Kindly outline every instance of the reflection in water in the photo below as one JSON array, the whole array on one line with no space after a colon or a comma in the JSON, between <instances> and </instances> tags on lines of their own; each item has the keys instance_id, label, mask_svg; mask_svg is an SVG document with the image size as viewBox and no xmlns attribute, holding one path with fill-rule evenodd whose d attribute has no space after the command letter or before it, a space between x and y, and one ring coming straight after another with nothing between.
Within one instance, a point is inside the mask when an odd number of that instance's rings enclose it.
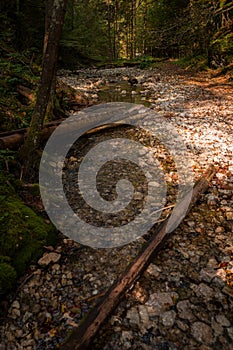
<instances>
[{"instance_id":1,"label":"reflection in water","mask_svg":"<svg viewBox=\"0 0 233 350\"><path fill-rule=\"evenodd\" d=\"M98 93L99 99L101 103L114 102L125 102L138 104L142 104L147 107L150 107L151 103L147 100L148 96L139 92L143 89L137 86L131 86L128 82L122 81L124 82L112 83L107 85L101 89Z\"/></svg>"}]
</instances>

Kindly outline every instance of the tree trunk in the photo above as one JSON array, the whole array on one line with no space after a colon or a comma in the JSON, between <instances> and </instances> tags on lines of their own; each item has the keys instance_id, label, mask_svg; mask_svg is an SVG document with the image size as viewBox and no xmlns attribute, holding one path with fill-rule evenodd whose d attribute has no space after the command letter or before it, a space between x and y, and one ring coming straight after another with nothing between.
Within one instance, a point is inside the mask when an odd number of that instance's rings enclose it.
<instances>
[{"instance_id":1,"label":"tree trunk","mask_svg":"<svg viewBox=\"0 0 233 350\"><path fill-rule=\"evenodd\" d=\"M113 51L112 45L111 28L111 12L110 1L108 0L107 3L108 22L108 38L109 54L109 58L112 62L114 56Z\"/></svg>"},{"instance_id":2,"label":"tree trunk","mask_svg":"<svg viewBox=\"0 0 233 350\"><path fill-rule=\"evenodd\" d=\"M27 179L30 177L34 167L38 161L34 159L40 145L40 137L46 113L47 106L50 98L50 94L53 80L55 75L59 43L62 30L67 2L69 0L53 0L53 4L50 23L47 35L45 32L45 42L44 40L45 48L41 78L38 91L36 103L30 126L26 141L21 151L21 157L24 169L23 172L23 178ZM47 5L47 10L51 7ZM50 3L50 0L47 1Z\"/></svg>"}]
</instances>

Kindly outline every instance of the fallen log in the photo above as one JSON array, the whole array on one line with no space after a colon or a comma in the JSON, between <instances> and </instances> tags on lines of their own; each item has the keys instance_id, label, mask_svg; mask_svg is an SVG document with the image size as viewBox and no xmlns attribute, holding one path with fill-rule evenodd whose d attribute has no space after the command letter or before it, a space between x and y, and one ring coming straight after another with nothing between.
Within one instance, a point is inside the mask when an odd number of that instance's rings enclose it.
<instances>
[{"instance_id":1,"label":"fallen log","mask_svg":"<svg viewBox=\"0 0 233 350\"><path fill-rule=\"evenodd\" d=\"M19 148L24 142L25 137L28 129L26 128L10 131L0 133L0 148L3 149L8 149L15 150ZM59 119L59 120L45 124L45 125L42 131L42 142L47 141L50 136L57 126L59 126L64 119ZM115 128L125 125L125 126L128 124L113 123L109 123L89 130L81 136L85 137L92 134L96 134L103 131L108 129Z\"/></svg>"},{"instance_id":2,"label":"fallen log","mask_svg":"<svg viewBox=\"0 0 233 350\"><path fill-rule=\"evenodd\" d=\"M15 150L17 149L23 144L28 128L21 128L23 129L14 130L0 133L0 148L3 149L10 149ZM57 126L61 124L61 122L65 119L61 119L51 122L45 124L43 129L42 132L42 139L43 141L48 139Z\"/></svg>"},{"instance_id":3,"label":"fallen log","mask_svg":"<svg viewBox=\"0 0 233 350\"><path fill-rule=\"evenodd\" d=\"M18 133L10 135L0 138L0 148L3 149L15 149L19 148L19 147L24 141L24 139L25 133Z\"/></svg>"},{"instance_id":4,"label":"fallen log","mask_svg":"<svg viewBox=\"0 0 233 350\"><path fill-rule=\"evenodd\" d=\"M62 350L88 350L97 333L119 303L123 296L132 286L137 279L147 267L151 259L164 245L164 244L171 235L172 231L168 233L166 229L168 224L169 218L153 233L151 238L144 247L133 262L127 268L120 278L110 287L102 299L94 307L81 322L79 327L74 329L68 339L60 348ZM189 198L190 193L186 195L183 199L177 206L177 213L183 218L187 214L198 199L207 189L211 180L215 174L215 170L214 166L210 166L206 172L198 181L193 188L191 200L187 211L187 198ZM177 219L177 214L174 220L174 225ZM170 227L173 225L170 222Z\"/></svg>"}]
</instances>

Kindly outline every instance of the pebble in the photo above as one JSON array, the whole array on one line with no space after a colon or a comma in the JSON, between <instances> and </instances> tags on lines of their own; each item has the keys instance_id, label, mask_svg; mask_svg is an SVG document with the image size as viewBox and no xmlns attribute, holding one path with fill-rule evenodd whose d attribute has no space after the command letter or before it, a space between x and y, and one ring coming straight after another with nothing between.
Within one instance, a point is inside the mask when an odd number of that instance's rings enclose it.
<instances>
[{"instance_id":1,"label":"pebble","mask_svg":"<svg viewBox=\"0 0 233 350\"><path fill-rule=\"evenodd\" d=\"M212 331L210 327L204 323L200 322L194 322L191 326L191 333L192 335L198 342L206 344L211 344L213 341L213 336Z\"/></svg>"},{"instance_id":2,"label":"pebble","mask_svg":"<svg viewBox=\"0 0 233 350\"><path fill-rule=\"evenodd\" d=\"M116 310L111 318L111 322L100 334L103 350L117 349L174 350L182 349L186 350L197 349L203 350L220 349L231 350L233 340L232 313L233 292L232 287L233 250L232 227L233 213L232 204L232 157L233 147L232 128L233 102L227 85L215 90L215 79L200 80L200 77L165 73L158 71L129 68L80 70L77 75L67 74L59 77L74 87L86 92L89 99L101 101L100 89L111 81L116 83L116 92L120 98L143 98L151 101L150 107L158 116L163 116L168 124L177 129L190 151L193 170L196 179L200 176L209 164L215 163L217 174L210 187L191 211L185 221L176 230L164 247L152 260L146 271ZM20 288L10 306L8 316L0 326L1 350L21 349L30 350L53 349L58 348L66 335L68 329L75 327L99 299L99 293L103 294L132 261L145 242L143 237L130 244L116 249L97 250L82 246L67 238L63 237L59 247L45 254L38 262L40 269L34 268L33 276ZM141 84L137 86L137 96L129 86L125 90L128 78L134 76ZM72 154L66 166L70 166L70 170L75 169L79 160L79 155ZM173 168L166 178L170 187L177 180ZM159 149L157 160L166 166L167 154ZM146 150L142 148L140 164L144 169L146 162ZM158 179L148 176L150 185L157 189L159 184ZM131 133L122 129L117 136L126 138ZM142 144L145 136L137 130L137 137ZM155 146L154 140L149 140L150 152ZM135 190L139 202L143 192ZM168 193L167 200L172 202L174 194ZM155 157L151 157L149 161L153 165ZM99 136L99 141L107 135Z\"/></svg>"},{"instance_id":3,"label":"pebble","mask_svg":"<svg viewBox=\"0 0 233 350\"><path fill-rule=\"evenodd\" d=\"M216 321L222 326L226 327L230 327L231 326L231 322L223 315L217 315L216 317Z\"/></svg>"},{"instance_id":4,"label":"pebble","mask_svg":"<svg viewBox=\"0 0 233 350\"><path fill-rule=\"evenodd\" d=\"M149 299L146 303L146 305L150 307L149 310L151 311L149 311L152 316L158 316L163 312L170 308L170 307L174 305L174 302L172 296L174 296L170 293L153 293L155 294L150 294L150 298Z\"/></svg>"},{"instance_id":5,"label":"pebble","mask_svg":"<svg viewBox=\"0 0 233 350\"><path fill-rule=\"evenodd\" d=\"M60 260L61 256L62 255L54 252L49 252L51 253L45 253L42 258L39 259L38 264L42 266L46 266L50 264L51 263L56 263Z\"/></svg>"},{"instance_id":6,"label":"pebble","mask_svg":"<svg viewBox=\"0 0 233 350\"><path fill-rule=\"evenodd\" d=\"M174 325L176 317L176 312L172 310L166 312L161 315L161 321L164 326L168 328L172 327Z\"/></svg>"},{"instance_id":7,"label":"pebble","mask_svg":"<svg viewBox=\"0 0 233 350\"><path fill-rule=\"evenodd\" d=\"M227 220L230 220L228 221L233 220L233 211L228 211L227 210L226 215Z\"/></svg>"},{"instance_id":8,"label":"pebble","mask_svg":"<svg viewBox=\"0 0 233 350\"><path fill-rule=\"evenodd\" d=\"M192 311L190 302L188 300L178 301L177 306L178 314L181 319L183 319L191 321L195 320L195 316L194 316Z\"/></svg>"}]
</instances>

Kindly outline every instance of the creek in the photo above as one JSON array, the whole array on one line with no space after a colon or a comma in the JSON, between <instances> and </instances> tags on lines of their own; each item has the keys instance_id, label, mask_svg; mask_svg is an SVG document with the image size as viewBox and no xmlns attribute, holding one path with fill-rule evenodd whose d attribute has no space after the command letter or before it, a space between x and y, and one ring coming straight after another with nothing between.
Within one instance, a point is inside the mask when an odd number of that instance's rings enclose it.
<instances>
[{"instance_id":1,"label":"creek","mask_svg":"<svg viewBox=\"0 0 233 350\"><path fill-rule=\"evenodd\" d=\"M111 83L107 85L102 87L102 88L98 93L99 98L99 102L103 103L112 102L125 102L145 105L146 107L150 107L151 104L149 100L149 96L146 94L142 94L143 90L138 86L132 86L126 81L122 81L115 83Z\"/></svg>"}]
</instances>

